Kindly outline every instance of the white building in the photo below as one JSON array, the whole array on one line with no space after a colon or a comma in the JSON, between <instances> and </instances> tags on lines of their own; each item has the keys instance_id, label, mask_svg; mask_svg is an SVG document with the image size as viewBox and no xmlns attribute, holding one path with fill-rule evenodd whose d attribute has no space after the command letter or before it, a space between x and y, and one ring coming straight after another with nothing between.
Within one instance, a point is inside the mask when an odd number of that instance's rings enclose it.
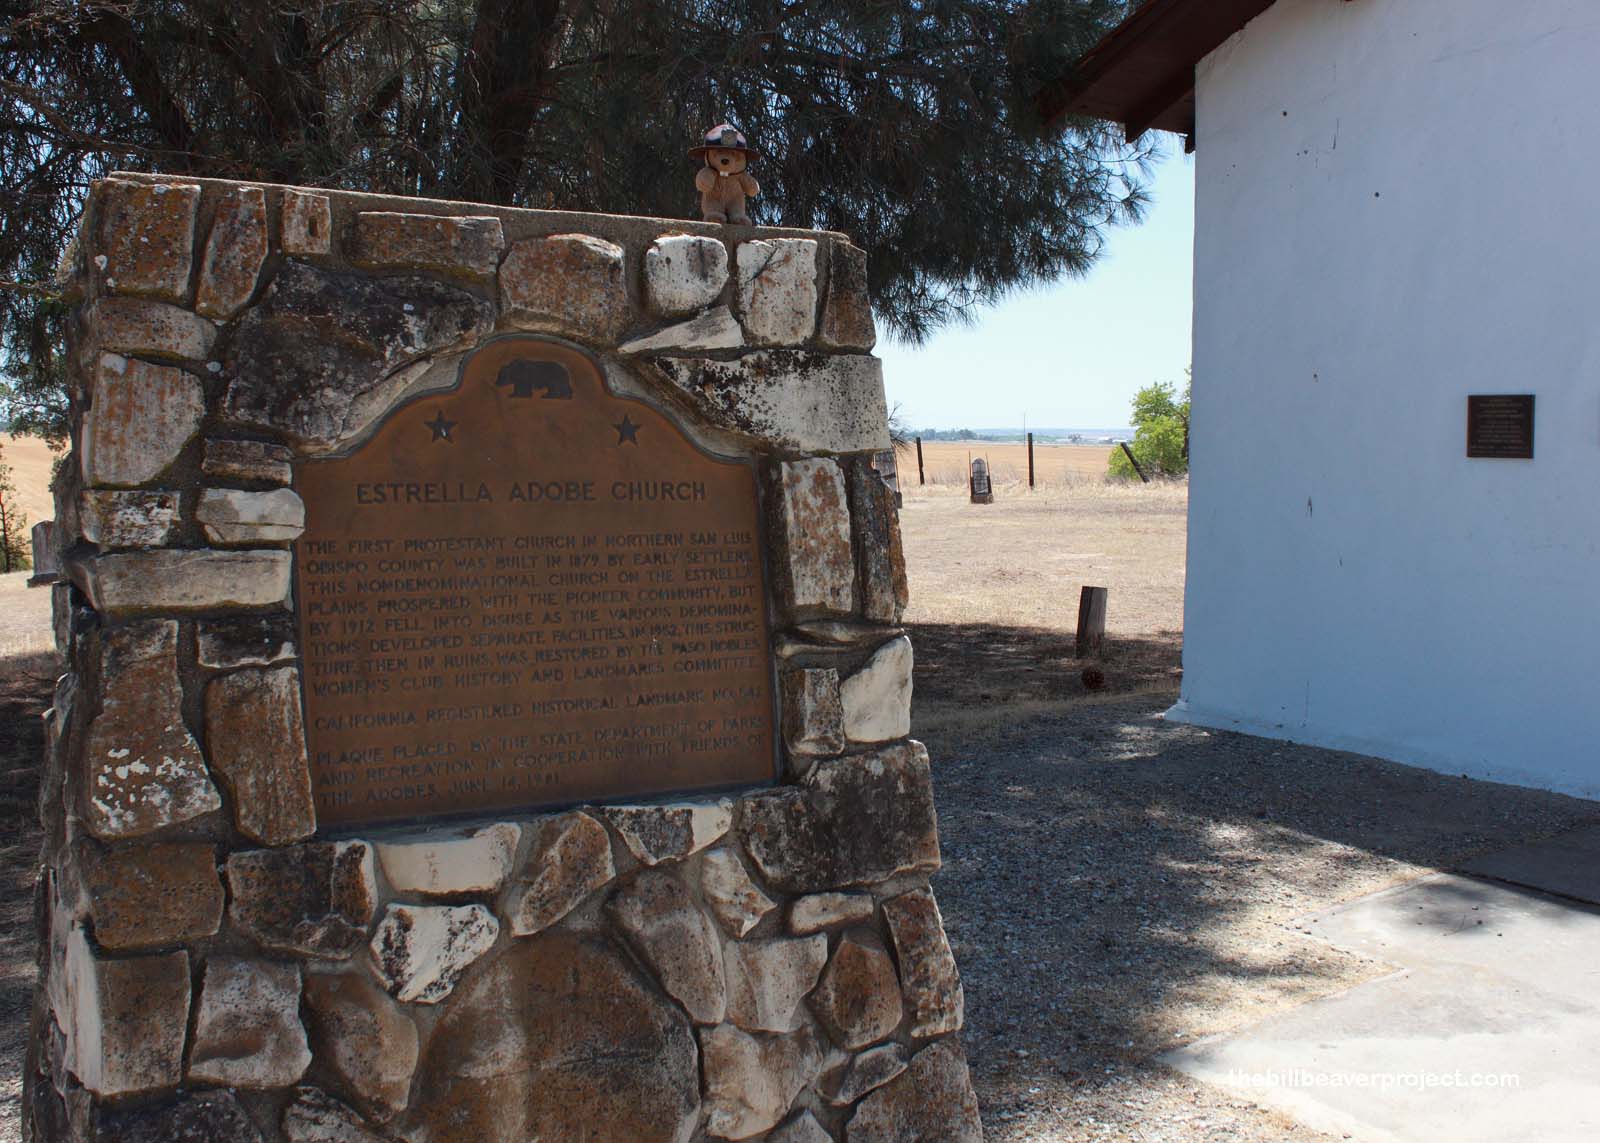
<instances>
[{"instance_id":1,"label":"white building","mask_svg":"<svg viewBox=\"0 0 1600 1143\"><path fill-rule=\"evenodd\" d=\"M1076 83L1043 96L1047 104L1121 122L1133 136L1149 128L1183 131L1196 153L1194 397L1183 696L1169 718L1362 752L1441 770L1600 797L1600 95L1600 1L1585 0L1150 0L1084 60ZM1468 396L1534 395L1532 459L1469 458Z\"/></svg>"}]
</instances>

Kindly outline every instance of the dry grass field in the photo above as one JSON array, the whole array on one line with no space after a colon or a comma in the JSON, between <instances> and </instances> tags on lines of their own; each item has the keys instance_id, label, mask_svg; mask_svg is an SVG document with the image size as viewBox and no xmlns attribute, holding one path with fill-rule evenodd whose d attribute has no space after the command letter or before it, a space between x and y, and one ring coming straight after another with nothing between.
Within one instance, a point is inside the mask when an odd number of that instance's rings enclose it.
<instances>
[{"instance_id":1,"label":"dry grass field","mask_svg":"<svg viewBox=\"0 0 1600 1143\"><path fill-rule=\"evenodd\" d=\"M928 484L936 486L966 486L968 458L982 457L987 460L996 482L1026 482L1027 470L1026 445L1021 443L974 441L969 442L925 441L923 445L924 469ZM1100 480L1106 474L1111 446L1044 445L1035 443L1035 489L1049 489ZM902 486L915 488L917 480L915 448L901 455L899 464Z\"/></svg>"},{"instance_id":2,"label":"dry grass field","mask_svg":"<svg viewBox=\"0 0 1600 1143\"><path fill-rule=\"evenodd\" d=\"M1079 595L1082 586L1108 587L1107 651L1095 664L1106 676L1100 697L1147 690L1176 691L1180 675L1187 494L1184 483L1141 485L1103 479L1105 449L1055 449L1096 474L1077 475L1058 462L1054 481L1030 491L1022 481L997 479L993 505L971 505L963 483L915 484L915 470L901 472L905 501L901 519L911 586L911 603L905 618L912 629L918 657L914 728L921 734L953 723L970 724L1050 711L1088 696L1074 645ZM996 449L995 466L1009 462Z\"/></svg>"},{"instance_id":3,"label":"dry grass field","mask_svg":"<svg viewBox=\"0 0 1600 1143\"><path fill-rule=\"evenodd\" d=\"M41 439L24 436L19 437L0 433L0 463L10 466L12 481L17 490L16 503L26 515L28 525L53 518L54 513L53 500L49 488L53 464L59 454L52 452Z\"/></svg>"}]
</instances>

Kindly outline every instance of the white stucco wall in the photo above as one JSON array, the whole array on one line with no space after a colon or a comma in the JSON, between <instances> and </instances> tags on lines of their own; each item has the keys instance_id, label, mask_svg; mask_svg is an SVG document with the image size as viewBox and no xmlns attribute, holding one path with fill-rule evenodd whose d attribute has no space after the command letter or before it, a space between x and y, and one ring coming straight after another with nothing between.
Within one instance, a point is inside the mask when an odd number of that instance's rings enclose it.
<instances>
[{"instance_id":1,"label":"white stucco wall","mask_svg":"<svg viewBox=\"0 0 1600 1143\"><path fill-rule=\"evenodd\" d=\"M1589 0L1282 0L1201 63L1198 79L1193 438L1183 700L1172 714L1192 722L1354 750L1444 770L1600 797L1600 126L1600 2ZM1536 393L1535 460L1467 460L1464 450L1468 393Z\"/></svg>"}]
</instances>

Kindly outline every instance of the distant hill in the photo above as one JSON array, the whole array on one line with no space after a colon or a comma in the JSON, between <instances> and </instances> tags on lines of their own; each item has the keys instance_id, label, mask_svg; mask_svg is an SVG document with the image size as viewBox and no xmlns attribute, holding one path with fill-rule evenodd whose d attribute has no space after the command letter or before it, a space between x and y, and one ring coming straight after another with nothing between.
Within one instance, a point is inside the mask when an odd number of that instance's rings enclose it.
<instances>
[{"instance_id":1,"label":"distant hill","mask_svg":"<svg viewBox=\"0 0 1600 1143\"><path fill-rule=\"evenodd\" d=\"M25 436L16 437L0 432L0 460L10 467L12 482L17 489L16 503L26 515L28 526L54 517L53 498L49 488L54 461L59 454L51 452L46 444L38 438Z\"/></svg>"}]
</instances>

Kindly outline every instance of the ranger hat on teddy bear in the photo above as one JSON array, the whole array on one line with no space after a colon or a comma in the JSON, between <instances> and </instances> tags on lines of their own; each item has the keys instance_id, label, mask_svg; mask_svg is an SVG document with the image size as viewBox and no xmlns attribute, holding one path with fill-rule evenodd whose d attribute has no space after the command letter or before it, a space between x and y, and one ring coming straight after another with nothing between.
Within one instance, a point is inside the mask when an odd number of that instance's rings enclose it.
<instances>
[{"instance_id":1,"label":"ranger hat on teddy bear","mask_svg":"<svg viewBox=\"0 0 1600 1143\"><path fill-rule=\"evenodd\" d=\"M706 131L701 144L689 150L689 157L701 160L704 164L696 177L696 188L700 192L702 217L706 222L749 224L750 220L745 208L745 199L759 194L759 183L745 170L749 162L760 157L758 152L750 147L744 135L730 124L722 123Z\"/></svg>"}]
</instances>

